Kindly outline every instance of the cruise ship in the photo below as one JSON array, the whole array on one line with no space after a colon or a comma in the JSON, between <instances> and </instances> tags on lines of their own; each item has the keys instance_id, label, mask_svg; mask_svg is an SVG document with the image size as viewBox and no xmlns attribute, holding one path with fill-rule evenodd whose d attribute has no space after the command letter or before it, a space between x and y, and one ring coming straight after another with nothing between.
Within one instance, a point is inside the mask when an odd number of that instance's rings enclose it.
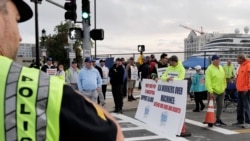
<instances>
[{"instance_id":1,"label":"cruise ship","mask_svg":"<svg viewBox=\"0 0 250 141\"><path fill-rule=\"evenodd\" d=\"M245 33L243 34L239 32L239 29L236 29L234 34L230 33L231 34L216 34L218 35L210 39L210 41L208 42L203 46L201 48L198 52L200 52L192 55L193 56L204 56L209 57L213 55L214 54L216 54L220 56L221 63L224 64L230 59L232 61L234 65L237 65L236 58L237 60L237 55L240 53L244 53L248 58L250 55L250 35L248 34L249 28L247 27L244 28Z\"/></svg>"}]
</instances>

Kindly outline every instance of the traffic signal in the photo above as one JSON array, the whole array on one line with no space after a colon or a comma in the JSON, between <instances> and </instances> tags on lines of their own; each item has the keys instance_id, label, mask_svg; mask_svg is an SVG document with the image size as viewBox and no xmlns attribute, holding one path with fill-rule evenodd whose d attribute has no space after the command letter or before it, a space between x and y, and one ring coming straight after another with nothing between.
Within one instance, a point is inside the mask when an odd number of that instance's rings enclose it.
<instances>
[{"instance_id":1,"label":"traffic signal","mask_svg":"<svg viewBox=\"0 0 250 141\"><path fill-rule=\"evenodd\" d=\"M89 20L90 18L90 4L89 0L82 0L82 19L84 20L86 20L91 21Z\"/></svg>"},{"instance_id":2,"label":"traffic signal","mask_svg":"<svg viewBox=\"0 0 250 141\"><path fill-rule=\"evenodd\" d=\"M104 30L102 29L94 29L90 31L90 37L94 40L103 40L104 38Z\"/></svg>"},{"instance_id":3,"label":"traffic signal","mask_svg":"<svg viewBox=\"0 0 250 141\"><path fill-rule=\"evenodd\" d=\"M76 0L70 0L69 2L65 2L64 9L68 11L65 12L65 19L75 21L76 23L77 15L76 8L77 10Z\"/></svg>"},{"instance_id":4,"label":"traffic signal","mask_svg":"<svg viewBox=\"0 0 250 141\"><path fill-rule=\"evenodd\" d=\"M83 37L83 32L81 28L73 27L69 29L69 38L73 40L74 39L82 39Z\"/></svg>"},{"instance_id":5,"label":"traffic signal","mask_svg":"<svg viewBox=\"0 0 250 141\"><path fill-rule=\"evenodd\" d=\"M144 52L145 50L145 45L138 45L138 52Z\"/></svg>"}]
</instances>

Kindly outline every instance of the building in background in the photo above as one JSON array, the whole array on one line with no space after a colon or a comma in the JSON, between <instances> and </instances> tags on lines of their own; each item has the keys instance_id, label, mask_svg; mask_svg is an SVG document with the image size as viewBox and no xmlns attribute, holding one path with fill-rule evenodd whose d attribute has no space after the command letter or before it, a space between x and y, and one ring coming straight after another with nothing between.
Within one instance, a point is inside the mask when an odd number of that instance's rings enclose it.
<instances>
[{"instance_id":1,"label":"building in background","mask_svg":"<svg viewBox=\"0 0 250 141\"><path fill-rule=\"evenodd\" d=\"M201 35L197 35L194 31L191 31L189 35L185 40L184 45L185 55L185 59L186 59L192 56L210 56L214 54L218 54L221 58L221 62L223 63L227 61L229 59L233 61L231 62L236 62L237 55L240 53L243 53L250 57L250 36L248 33L249 29L250 28L246 27L244 29L244 33L240 33L240 29L235 29L235 33L226 33L222 34L216 33L206 33Z\"/></svg>"},{"instance_id":2,"label":"building in background","mask_svg":"<svg viewBox=\"0 0 250 141\"><path fill-rule=\"evenodd\" d=\"M185 60L194 54L198 52L197 51L201 50L203 47L204 46L212 39L210 38L218 37L219 34L213 33L205 33L200 35L198 34L193 30L192 29L190 33L189 33L188 37L184 39L184 60Z\"/></svg>"},{"instance_id":3,"label":"building in background","mask_svg":"<svg viewBox=\"0 0 250 141\"><path fill-rule=\"evenodd\" d=\"M35 47L35 44L25 43L20 43L18 51L17 56L18 57L30 58L35 57L35 51L34 53L35 49L34 51Z\"/></svg>"},{"instance_id":4,"label":"building in background","mask_svg":"<svg viewBox=\"0 0 250 141\"><path fill-rule=\"evenodd\" d=\"M16 62L24 66L29 66L31 63L34 58L35 60L35 44L29 43L20 43L18 51L17 56Z\"/></svg>"}]
</instances>

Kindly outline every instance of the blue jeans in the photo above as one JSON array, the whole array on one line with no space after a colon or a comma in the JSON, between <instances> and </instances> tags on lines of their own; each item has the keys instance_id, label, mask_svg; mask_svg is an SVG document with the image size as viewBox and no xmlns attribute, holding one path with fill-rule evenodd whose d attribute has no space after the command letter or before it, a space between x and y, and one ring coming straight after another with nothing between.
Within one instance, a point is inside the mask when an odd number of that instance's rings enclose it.
<instances>
[{"instance_id":1,"label":"blue jeans","mask_svg":"<svg viewBox=\"0 0 250 141\"><path fill-rule=\"evenodd\" d=\"M250 91L245 91L247 92L238 92L238 97L237 112L237 121L240 123L245 123L243 122L250 124Z\"/></svg>"}]
</instances>

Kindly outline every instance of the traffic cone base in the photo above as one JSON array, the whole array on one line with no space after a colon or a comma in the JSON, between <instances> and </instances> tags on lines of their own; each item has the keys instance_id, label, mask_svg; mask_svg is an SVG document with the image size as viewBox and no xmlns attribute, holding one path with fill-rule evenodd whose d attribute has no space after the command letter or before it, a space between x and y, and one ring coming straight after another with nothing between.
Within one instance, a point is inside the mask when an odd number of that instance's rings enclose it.
<instances>
[{"instance_id":1,"label":"traffic cone base","mask_svg":"<svg viewBox=\"0 0 250 141\"><path fill-rule=\"evenodd\" d=\"M203 123L206 124L214 124L215 123L215 119L214 106L213 98L212 97L209 99L209 103L206 115L205 120Z\"/></svg>"},{"instance_id":2,"label":"traffic cone base","mask_svg":"<svg viewBox=\"0 0 250 141\"><path fill-rule=\"evenodd\" d=\"M180 135L177 136L182 137L187 137L191 136L191 133L187 133L186 128L185 124L184 126L183 124L182 130Z\"/></svg>"}]
</instances>

